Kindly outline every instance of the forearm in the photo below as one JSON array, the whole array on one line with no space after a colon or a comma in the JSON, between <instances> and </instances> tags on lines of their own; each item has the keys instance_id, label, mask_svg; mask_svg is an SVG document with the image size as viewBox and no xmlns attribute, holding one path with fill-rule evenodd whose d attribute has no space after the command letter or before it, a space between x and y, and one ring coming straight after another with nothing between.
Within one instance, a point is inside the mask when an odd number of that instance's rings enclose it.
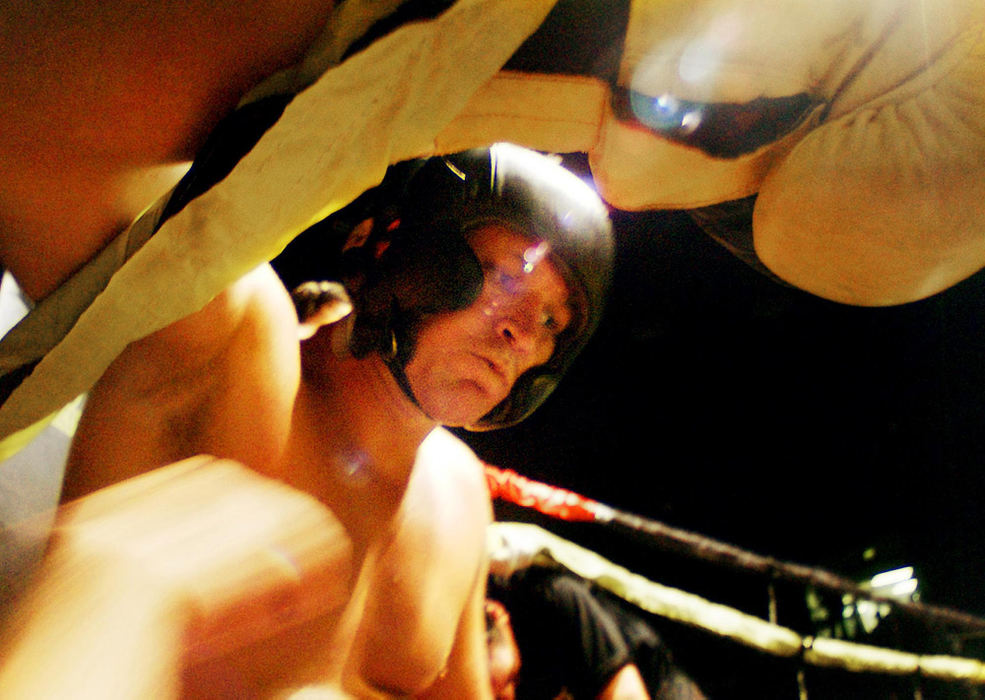
<instances>
[{"instance_id":1,"label":"forearm","mask_svg":"<svg viewBox=\"0 0 985 700\"><path fill-rule=\"evenodd\" d=\"M80 557L58 547L40 572L38 585L20 603L3 634L0 673L0 698L89 698L99 700L177 697L184 616L166 593L132 565L94 554Z\"/></svg>"},{"instance_id":2,"label":"forearm","mask_svg":"<svg viewBox=\"0 0 985 700\"><path fill-rule=\"evenodd\" d=\"M175 696L179 675L187 665L213 659L312 621L330 627L347 600L351 578L351 546L340 524L314 499L254 474L232 462L201 457L166 467L98 492L62 508L54 544L33 587L21 601L2 638L0 698L166 698ZM281 664L274 677L251 679L259 687L290 686L294 681L290 664Z\"/></svg>"}]
</instances>

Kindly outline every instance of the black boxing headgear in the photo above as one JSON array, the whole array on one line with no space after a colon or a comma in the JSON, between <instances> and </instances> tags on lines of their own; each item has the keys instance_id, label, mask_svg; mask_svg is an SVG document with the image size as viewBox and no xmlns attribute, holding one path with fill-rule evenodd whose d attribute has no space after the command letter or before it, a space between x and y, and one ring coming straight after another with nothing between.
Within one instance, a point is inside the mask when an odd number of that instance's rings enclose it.
<instances>
[{"instance_id":1,"label":"black boxing headgear","mask_svg":"<svg viewBox=\"0 0 985 700\"><path fill-rule=\"evenodd\" d=\"M355 202L358 212L349 219L373 219L372 229L365 243L345 252L342 277L353 299L355 318L350 348L356 357L378 351L407 395L416 401L403 370L413 355L418 328L429 315L467 308L481 293L484 275L466 236L486 223L498 223L548 244L548 256L567 284L575 317L558 339L551 360L520 375L508 397L468 429L483 430L509 426L521 421L546 399L599 323L610 280L614 254L613 233L607 209L592 187L548 156L510 144L496 144L491 147L393 165L380 187Z\"/></svg>"}]
</instances>

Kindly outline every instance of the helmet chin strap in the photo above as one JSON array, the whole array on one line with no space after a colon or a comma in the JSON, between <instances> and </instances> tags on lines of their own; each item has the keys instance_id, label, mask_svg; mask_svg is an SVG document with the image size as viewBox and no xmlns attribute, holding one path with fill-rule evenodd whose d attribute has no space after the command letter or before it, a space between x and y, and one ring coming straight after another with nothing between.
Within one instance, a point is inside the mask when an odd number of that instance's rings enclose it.
<instances>
[{"instance_id":1,"label":"helmet chin strap","mask_svg":"<svg viewBox=\"0 0 985 700\"><path fill-rule=\"evenodd\" d=\"M430 420L437 421L434 417L430 416L420 403L414 393L405 370L406 363L410 358L404 361L400 359L400 348L396 333L391 329L390 334L391 344L388 352L381 352L380 357L403 393L422 414Z\"/></svg>"}]
</instances>

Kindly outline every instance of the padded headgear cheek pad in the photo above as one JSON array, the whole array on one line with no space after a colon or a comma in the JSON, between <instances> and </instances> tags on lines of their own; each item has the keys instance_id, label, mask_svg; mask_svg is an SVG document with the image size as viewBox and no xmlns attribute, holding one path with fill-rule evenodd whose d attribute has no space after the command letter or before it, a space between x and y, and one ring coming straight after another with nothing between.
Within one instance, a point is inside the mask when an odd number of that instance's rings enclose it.
<instances>
[{"instance_id":1,"label":"padded headgear cheek pad","mask_svg":"<svg viewBox=\"0 0 985 700\"><path fill-rule=\"evenodd\" d=\"M377 258L366 266L365 278L359 285L356 304L357 318L349 348L355 356L361 357L373 351L379 352L385 359L396 362L401 371L413 354L418 324L429 315L466 308L477 298L483 283L483 271L473 251L458 231L443 228L420 231L411 223L373 236L363 252ZM382 222L376 222L375 227L382 227Z\"/></svg>"}]
</instances>

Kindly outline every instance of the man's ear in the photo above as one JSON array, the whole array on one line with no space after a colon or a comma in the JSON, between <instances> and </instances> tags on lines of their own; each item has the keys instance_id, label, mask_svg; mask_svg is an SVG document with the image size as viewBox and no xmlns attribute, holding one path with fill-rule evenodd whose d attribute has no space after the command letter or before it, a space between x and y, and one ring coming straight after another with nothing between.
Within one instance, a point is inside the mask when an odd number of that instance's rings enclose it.
<instances>
[{"instance_id":1,"label":"man's ear","mask_svg":"<svg viewBox=\"0 0 985 700\"><path fill-rule=\"evenodd\" d=\"M352 303L343 285L337 282L324 281L312 282L300 284L291 294L299 320L299 340L305 340L313 336L320 327L336 323L350 314L353 309Z\"/></svg>"}]
</instances>

